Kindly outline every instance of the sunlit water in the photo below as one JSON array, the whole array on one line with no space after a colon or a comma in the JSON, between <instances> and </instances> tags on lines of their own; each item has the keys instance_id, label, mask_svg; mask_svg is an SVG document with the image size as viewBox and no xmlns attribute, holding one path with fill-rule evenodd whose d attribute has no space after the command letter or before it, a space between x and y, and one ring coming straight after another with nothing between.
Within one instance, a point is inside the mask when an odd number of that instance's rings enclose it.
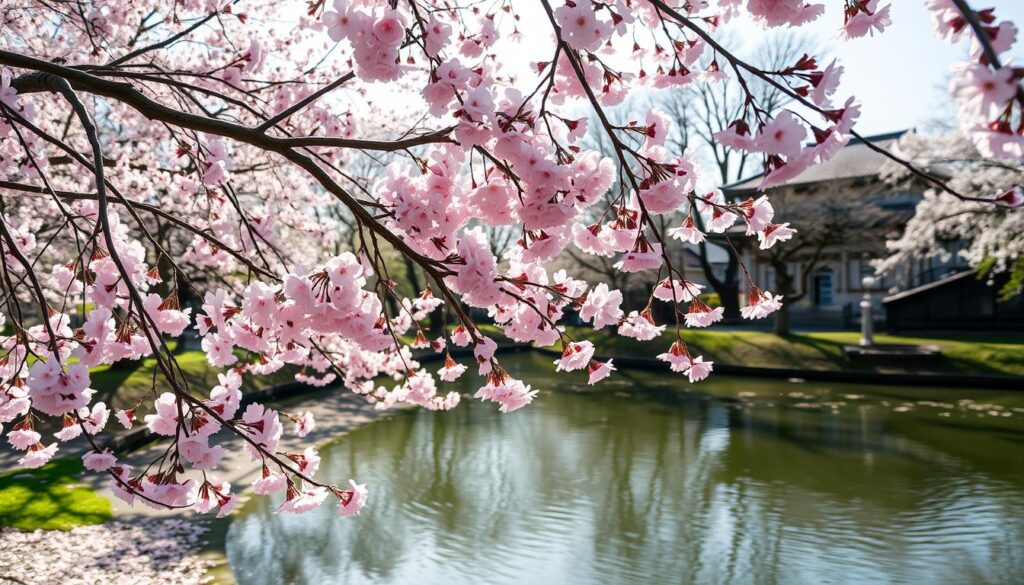
<instances>
[{"instance_id":1,"label":"sunlit water","mask_svg":"<svg viewBox=\"0 0 1024 585\"><path fill-rule=\"evenodd\" d=\"M339 518L330 504L304 516L274 515L275 501L257 497L230 526L226 552L240 584L427 584L700 583L803 584L807 583L1018 584L1024 582L1024 396L1009 393L788 382L717 377L691 387L670 374L624 371L596 389L577 384L583 375L550 375L550 360L527 354L502 358L509 370L543 390L535 404L508 416L470 399L448 414L412 410L363 427L323 449L320 477L340 484L352 477L369 484L372 498L360 518Z\"/></svg>"}]
</instances>

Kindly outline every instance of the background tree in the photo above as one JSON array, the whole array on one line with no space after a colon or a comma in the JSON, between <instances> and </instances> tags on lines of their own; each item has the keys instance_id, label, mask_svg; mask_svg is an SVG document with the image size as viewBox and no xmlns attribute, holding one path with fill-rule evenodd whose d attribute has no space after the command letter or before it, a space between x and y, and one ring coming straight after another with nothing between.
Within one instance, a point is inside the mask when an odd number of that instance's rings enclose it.
<instances>
[{"instance_id":1,"label":"background tree","mask_svg":"<svg viewBox=\"0 0 1024 585\"><path fill-rule=\"evenodd\" d=\"M840 244L850 238L883 240L907 219L903 215L884 209L883 204L891 192L887 184L880 181L875 184L859 187L860 195L856 198L837 196L834 191L795 191L783 188L772 192L772 204L799 236L782 245L763 250L754 245L750 246L752 254L770 266L774 275L774 289L786 299L787 303L774 314L773 329L777 335L784 336L791 334L789 315L791 304L803 300L811 291L811 279L829 248Z\"/></svg>"},{"instance_id":2,"label":"background tree","mask_svg":"<svg viewBox=\"0 0 1024 585\"><path fill-rule=\"evenodd\" d=\"M1007 276L999 294L1005 299L1019 294L1024 286L1024 215L1010 207L1024 199L1020 186L1002 192L1001 199L1002 205L994 206L987 202L960 199L935 190L929 190L898 237L887 242L888 256L875 264L877 270L891 275L898 283L902 275L898 268L922 259L937 258L946 261L955 256L965 262L985 277ZM900 152L923 167L935 165L947 169L950 184L960 192L980 198L1005 187L1024 183L1024 164L1020 161L996 158L981 154L969 136L959 132L949 131L941 135L927 137L912 135L901 141ZM896 165L887 168L887 179L898 185L914 180L912 176Z\"/></svg>"}]
</instances>

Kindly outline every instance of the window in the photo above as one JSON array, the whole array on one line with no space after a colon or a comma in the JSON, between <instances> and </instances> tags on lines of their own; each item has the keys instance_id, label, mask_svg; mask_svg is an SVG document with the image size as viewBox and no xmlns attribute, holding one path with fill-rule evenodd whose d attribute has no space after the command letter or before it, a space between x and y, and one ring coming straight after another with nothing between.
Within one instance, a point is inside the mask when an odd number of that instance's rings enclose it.
<instances>
[{"instance_id":1,"label":"window","mask_svg":"<svg viewBox=\"0 0 1024 585\"><path fill-rule=\"evenodd\" d=\"M834 282L834 271L828 267L824 267L815 272L813 283L813 299L815 305L826 306L833 304Z\"/></svg>"}]
</instances>

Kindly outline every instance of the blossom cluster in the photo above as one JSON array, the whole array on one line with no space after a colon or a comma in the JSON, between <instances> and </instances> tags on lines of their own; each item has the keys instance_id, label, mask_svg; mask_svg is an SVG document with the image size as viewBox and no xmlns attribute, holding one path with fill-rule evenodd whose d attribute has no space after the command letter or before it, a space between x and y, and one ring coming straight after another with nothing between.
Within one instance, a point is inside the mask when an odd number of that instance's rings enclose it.
<instances>
[{"instance_id":1,"label":"blossom cluster","mask_svg":"<svg viewBox=\"0 0 1024 585\"><path fill-rule=\"evenodd\" d=\"M972 24L952 0L927 0L926 4L932 15L936 34L948 42L955 43L966 37L971 38L969 59L953 64L949 90L956 103L960 126L972 136L976 146L984 156L1014 160L1024 159L1024 91L1021 86L1024 70L999 62L1015 46L1019 32L1015 24L1006 20L1000 21L992 9L977 11L972 15L982 27L971 35Z\"/></svg>"}]
</instances>

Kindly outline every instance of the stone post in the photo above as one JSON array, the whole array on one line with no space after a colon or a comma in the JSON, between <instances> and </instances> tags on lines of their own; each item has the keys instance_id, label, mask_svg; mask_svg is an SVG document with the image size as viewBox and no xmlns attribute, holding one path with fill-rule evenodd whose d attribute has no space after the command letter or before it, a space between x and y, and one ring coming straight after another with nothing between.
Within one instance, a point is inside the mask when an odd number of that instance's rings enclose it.
<instances>
[{"instance_id":1,"label":"stone post","mask_svg":"<svg viewBox=\"0 0 1024 585\"><path fill-rule=\"evenodd\" d=\"M862 285L864 292L862 299L859 304L861 311L861 331L860 346L865 347L869 347L873 345L873 316L872 311L873 307L871 299L871 290L875 284L875 278L871 276L865 276L862 280Z\"/></svg>"}]
</instances>

